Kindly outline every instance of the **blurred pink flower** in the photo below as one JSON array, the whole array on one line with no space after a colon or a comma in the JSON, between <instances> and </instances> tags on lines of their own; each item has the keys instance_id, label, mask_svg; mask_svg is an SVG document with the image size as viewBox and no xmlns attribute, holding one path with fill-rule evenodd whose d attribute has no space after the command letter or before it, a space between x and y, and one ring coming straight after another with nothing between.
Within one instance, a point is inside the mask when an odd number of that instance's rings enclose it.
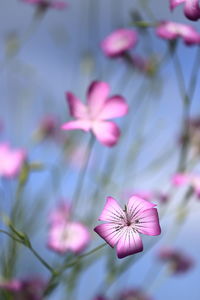
<instances>
[{"instance_id":1,"label":"blurred pink flower","mask_svg":"<svg viewBox=\"0 0 200 300\"><path fill-rule=\"evenodd\" d=\"M188 185L189 185L193 188L195 193L198 198L200 198L200 175L196 174L188 173L178 173L174 175L173 175L172 179L172 183L177 186Z\"/></svg>"},{"instance_id":2,"label":"blurred pink flower","mask_svg":"<svg viewBox=\"0 0 200 300\"><path fill-rule=\"evenodd\" d=\"M122 292L117 299L118 300L151 300L153 299L149 297L151 296L148 296L145 292L140 289L136 288L138 289L133 289Z\"/></svg>"},{"instance_id":3,"label":"blurred pink flower","mask_svg":"<svg viewBox=\"0 0 200 300\"><path fill-rule=\"evenodd\" d=\"M158 258L162 261L169 263L170 268L173 273L175 274L184 273L191 269L194 265L194 261L191 258L184 254L180 251L175 249L169 248L165 247L167 248L162 248L158 254Z\"/></svg>"},{"instance_id":4,"label":"blurred pink flower","mask_svg":"<svg viewBox=\"0 0 200 300\"><path fill-rule=\"evenodd\" d=\"M36 278L35 279L13 280L8 281L0 282L0 288L11 292L15 300L42 300L43 298L43 292L46 286L46 281L45 283L42 279Z\"/></svg>"},{"instance_id":5,"label":"blurred pink flower","mask_svg":"<svg viewBox=\"0 0 200 300\"><path fill-rule=\"evenodd\" d=\"M172 10L179 5L183 3L185 3L184 8L184 13L187 18L193 21L195 21L199 19L200 17L200 9L199 0L170 0L170 9Z\"/></svg>"},{"instance_id":6,"label":"blurred pink flower","mask_svg":"<svg viewBox=\"0 0 200 300\"><path fill-rule=\"evenodd\" d=\"M33 4L38 5L39 8L43 10L50 8L52 8L60 10L62 10L69 6L68 5L66 2L62 1L58 1L54 0L55 1L45 0L22 0L22 1L27 3L29 4Z\"/></svg>"},{"instance_id":7,"label":"blurred pink flower","mask_svg":"<svg viewBox=\"0 0 200 300\"><path fill-rule=\"evenodd\" d=\"M72 117L76 118L76 120L67 122L60 127L64 130L69 130L80 129L87 132L91 130L96 137L103 145L109 146L114 146L117 142L119 138L120 134L120 130L115 123L110 121L105 120L123 116L128 113L128 106L125 101L122 97L117 95L108 98L109 91L110 89L108 84L104 82L98 81L94 81L89 87L87 94L87 105L85 105L77 98L71 93L67 93L66 96L68 102L70 113Z\"/></svg>"},{"instance_id":8,"label":"blurred pink flower","mask_svg":"<svg viewBox=\"0 0 200 300\"><path fill-rule=\"evenodd\" d=\"M69 222L70 214L70 205L63 201L59 203L56 209L52 211L49 215L49 224L52 226L57 225L55 224L65 223L65 225L68 220Z\"/></svg>"},{"instance_id":9,"label":"blurred pink flower","mask_svg":"<svg viewBox=\"0 0 200 300\"><path fill-rule=\"evenodd\" d=\"M134 30L130 29L118 29L109 35L102 41L101 46L102 49L105 55L110 57L114 57L119 56L123 54L128 50L129 50L135 46L137 42L138 38L137 34Z\"/></svg>"},{"instance_id":10,"label":"blurred pink flower","mask_svg":"<svg viewBox=\"0 0 200 300\"><path fill-rule=\"evenodd\" d=\"M160 37L167 40L174 40L180 37L184 40L185 44L188 45L200 44L200 35L192 26L180 23L170 22L166 21L162 21L157 27L156 30L156 34Z\"/></svg>"},{"instance_id":11,"label":"blurred pink flower","mask_svg":"<svg viewBox=\"0 0 200 300\"><path fill-rule=\"evenodd\" d=\"M112 247L116 246L117 254L118 258L123 258L129 255L142 251L143 249L142 241L139 234L140 233L153 236L154 235L159 235L161 232L157 210L154 206L156 205L138 197L134 196L129 199L129 201L124 210L120 207L117 201L112 197L108 197L104 208L99 218L100 221L108 222L97 226L93 229L97 233Z\"/></svg>"},{"instance_id":12,"label":"blurred pink flower","mask_svg":"<svg viewBox=\"0 0 200 300\"><path fill-rule=\"evenodd\" d=\"M15 176L19 173L24 161L26 157L26 154L24 150L22 149L15 150L11 149L9 145L7 143L4 143L0 144L0 176L6 177L10 178Z\"/></svg>"},{"instance_id":13,"label":"blurred pink flower","mask_svg":"<svg viewBox=\"0 0 200 300\"><path fill-rule=\"evenodd\" d=\"M60 222L52 224L52 225L49 230L48 245L49 248L56 252L63 254L69 251L74 252L72 253L78 254L82 252L88 245L90 241L90 235L88 230L86 226L79 222L73 222L69 221L71 222Z\"/></svg>"}]
</instances>

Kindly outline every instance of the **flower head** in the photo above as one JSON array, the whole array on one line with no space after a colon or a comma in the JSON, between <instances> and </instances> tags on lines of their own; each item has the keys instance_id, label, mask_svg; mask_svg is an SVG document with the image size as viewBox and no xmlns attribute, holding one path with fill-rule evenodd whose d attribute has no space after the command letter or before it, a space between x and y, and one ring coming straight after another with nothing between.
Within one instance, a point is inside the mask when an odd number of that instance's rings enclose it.
<instances>
[{"instance_id":1,"label":"flower head","mask_svg":"<svg viewBox=\"0 0 200 300\"><path fill-rule=\"evenodd\" d=\"M184 40L185 44L188 45L200 44L200 35L192 26L180 23L163 21L157 26L156 31L157 35L162 38L168 40L175 40L180 37Z\"/></svg>"},{"instance_id":2,"label":"flower head","mask_svg":"<svg viewBox=\"0 0 200 300\"><path fill-rule=\"evenodd\" d=\"M91 130L98 140L103 144L107 146L114 146L117 142L119 138L120 134L120 130L115 123L107 120L125 115L128 111L128 106L125 101L121 96L115 95L117 96L108 97L109 91L109 86L106 82L94 81L89 87L87 95L87 104L85 105L71 93L66 93L66 98L68 102L70 113L72 117L76 118L76 120L67 122L60 127L64 130L69 130L80 129L87 132Z\"/></svg>"},{"instance_id":3,"label":"flower head","mask_svg":"<svg viewBox=\"0 0 200 300\"><path fill-rule=\"evenodd\" d=\"M151 300L150 296L148 296L145 292L140 289L136 288L138 289L133 289L122 292L119 296L118 300Z\"/></svg>"},{"instance_id":4,"label":"flower head","mask_svg":"<svg viewBox=\"0 0 200 300\"><path fill-rule=\"evenodd\" d=\"M197 197L200 198L200 175L196 174L188 173L178 173L174 175L173 175L172 179L172 183L177 186L188 185L190 185L193 189Z\"/></svg>"},{"instance_id":5,"label":"flower head","mask_svg":"<svg viewBox=\"0 0 200 300\"><path fill-rule=\"evenodd\" d=\"M199 1L197 0L170 0L170 9L172 10L179 5L183 3L185 4L184 7L184 13L187 18L193 21L195 21L199 19L200 17L200 8Z\"/></svg>"},{"instance_id":6,"label":"flower head","mask_svg":"<svg viewBox=\"0 0 200 300\"><path fill-rule=\"evenodd\" d=\"M119 29L113 32L104 39L101 44L101 47L105 55L110 57L114 57L123 55L126 51L131 49L132 48L136 45L138 39L137 34L134 30L130 29Z\"/></svg>"},{"instance_id":7,"label":"flower head","mask_svg":"<svg viewBox=\"0 0 200 300\"><path fill-rule=\"evenodd\" d=\"M21 0L29 4L33 4L38 6L38 8L42 11L44 11L49 8L53 8L58 10L62 10L66 8L68 5L67 3L63 1L59 1L55 0L54 1L44 0Z\"/></svg>"},{"instance_id":8,"label":"flower head","mask_svg":"<svg viewBox=\"0 0 200 300\"><path fill-rule=\"evenodd\" d=\"M26 157L26 154L24 150L23 149L19 149L15 150L11 149L9 145L7 143L3 143L1 144L0 145L0 176L6 177L10 178L15 176L19 173L24 161Z\"/></svg>"},{"instance_id":9,"label":"flower head","mask_svg":"<svg viewBox=\"0 0 200 300\"><path fill-rule=\"evenodd\" d=\"M139 233L153 236L154 235L159 235L161 232L157 210L155 207L155 204L149 202L139 197L132 196L129 200L124 210L120 207L117 201L113 197L108 197L104 208L99 218L100 221L108 222L97 226L93 229L97 233L112 247L116 246L117 254L118 258L122 258L135 253L143 251L143 245Z\"/></svg>"},{"instance_id":10,"label":"flower head","mask_svg":"<svg viewBox=\"0 0 200 300\"><path fill-rule=\"evenodd\" d=\"M194 264L194 261L189 257L180 251L175 249L169 248L162 248L158 254L158 258L162 261L169 263L170 268L173 273L175 274L184 273L192 268Z\"/></svg>"},{"instance_id":11,"label":"flower head","mask_svg":"<svg viewBox=\"0 0 200 300\"><path fill-rule=\"evenodd\" d=\"M52 226L56 224L65 223L68 221L69 221L70 215L70 207L66 202L62 201L63 202L60 202L56 209L52 211L49 215L49 224Z\"/></svg>"}]
</instances>

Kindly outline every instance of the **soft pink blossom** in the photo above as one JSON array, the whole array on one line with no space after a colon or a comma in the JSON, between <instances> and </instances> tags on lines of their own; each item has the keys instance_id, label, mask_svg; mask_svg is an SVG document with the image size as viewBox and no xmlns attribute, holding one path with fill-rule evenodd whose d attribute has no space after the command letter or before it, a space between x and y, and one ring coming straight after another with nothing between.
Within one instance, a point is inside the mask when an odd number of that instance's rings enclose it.
<instances>
[{"instance_id":1,"label":"soft pink blossom","mask_svg":"<svg viewBox=\"0 0 200 300\"><path fill-rule=\"evenodd\" d=\"M139 233L153 236L154 235L159 235L161 232L157 210L155 207L155 204L149 202L139 197L132 196L123 210L115 199L111 197L107 197L107 200L104 208L99 218L100 221L105 221L106 223L97 226L93 229L97 233L112 247L116 246L116 249L118 258L122 258L135 253L143 251L143 245Z\"/></svg>"},{"instance_id":2,"label":"soft pink blossom","mask_svg":"<svg viewBox=\"0 0 200 300\"><path fill-rule=\"evenodd\" d=\"M48 243L48 247L54 251L63 254L69 251L74 252L72 253L78 254L82 252L88 245L90 241L90 234L86 226L79 222L73 222L69 221L71 222L60 222L52 224L52 225L49 230Z\"/></svg>"},{"instance_id":3,"label":"soft pink blossom","mask_svg":"<svg viewBox=\"0 0 200 300\"><path fill-rule=\"evenodd\" d=\"M185 4L184 7L184 13L187 18L193 21L195 21L199 19L200 17L200 9L199 0L170 0L170 9L172 10L179 5L183 3Z\"/></svg>"},{"instance_id":4,"label":"soft pink blossom","mask_svg":"<svg viewBox=\"0 0 200 300\"><path fill-rule=\"evenodd\" d=\"M137 34L134 30L130 29L119 29L113 32L104 39L101 44L101 47L105 55L110 57L114 57L119 56L123 54L127 51L134 47L136 45L138 38Z\"/></svg>"},{"instance_id":5,"label":"soft pink blossom","mask_svg":"<svg viewBox=\"0 0 200 300\"><path fill-rule=\"evenodd\" d=\"M190 185L194 190L194 191L198 198L200 198L200 175L191 173L178 173L174 175L173 175L172 179L172 183L177 186L188 185Z\"/></svg>"},{"instance_id":6,"label":"soft pink blossom","mask_svg":"<svg viewBox=\"0 0 200 300\"><path fill-rule=\"evenodd\" d=\"M68 5L66 2L62 1L58 1L54 0L55 1L45 0L21 0L24 2L31 4L37 5L40 9L44 10L49 8L53 8L56 9L61 10L65 9Z\"/></svg>"},{"instance_id":7,"label":"soft pink blossom","mask_svg":"<svg viewBox=\"0 0 200 300\"><path fill-rule=\"evenodd\" d=\"M166 247L159 250L158 257L160 260L168 263L172 272L175 274L184 273L191 269L194 265L194 261L188 256L180 251L176 249L168 248L170 247Z\"/></svg>"},{"instance_id":8,"label":"soft pink blossom","mask_svg":"<svg viewBox=\"0 0 200 300\"><path fill-rule=\"evenodd\" d=\"M0 176L6 177L10 178L15 176L19 173L24 161L26 157L26 154L24 150L23 149L19 149L15 150L10 148L10 147L7 143L3 143L1 144L0 145Z\"/></svg>"},{"instance_id":9,"label":"soft pink blossom","mask_svg":"<svg viewBox=\"0 0 200 300\"><path fill-rule=\"evenodd\" d=\"M175 40L180 37L181 38L183 39L186 45L189 45L200 44L200 35L196 30L196 29L189 25L184 24L180 23L164 21L157 26L156 30L156 34L160 37L167 40Z\"/></svg>"},{"instance_id":10,"label":"soft pink blossom","mask_svg":"<svg viewBox=\"0 0 200 300\"><path fill-rule=\"evenodd\" d=\"M113 122L106 120L110 119L123 116L128 113L128 106L125 101L121 96L117 95L110 97L108 96L110 90L109 86L106 82L96 81L89 86L87 94L87 105L84 104L77 98L71 93L68 92L66 95L66 99L67 99L71 116L77 120L70 121L62 125L62 130L69 130L80 129L87 132L91 131L102 144L108 146L114 146L117 142L120 135L120 131L117 125Z\"/></svg>"}]
</instances>

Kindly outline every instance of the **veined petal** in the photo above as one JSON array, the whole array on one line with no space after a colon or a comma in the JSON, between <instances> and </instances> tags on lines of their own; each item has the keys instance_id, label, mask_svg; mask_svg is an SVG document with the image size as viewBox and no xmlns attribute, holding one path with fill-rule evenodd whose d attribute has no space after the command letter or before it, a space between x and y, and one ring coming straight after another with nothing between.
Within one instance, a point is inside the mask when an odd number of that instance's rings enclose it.
<instances>
[{"instance_id":1,"label":"veined petal","mask_svg":"<svg viewBox=\"0 0 200 300\"><path fill-rule=\"evenodd\" d=\"M187 17L191 20L195 21L199 19L200 17L200 8L199 1L197 0L185 0L184 12L186 17Z\"/></svg>"},{"instance_id":2,"label":"veined petal","mask_svg":"<svg viewBox=\"0 0 200 300\"><path fill-rule=\"evenodd\" d=\"M105 82L98 81L94 81L89 87L87 94L87 101L89 108L90 116L93 118L98 117L98 115L101 111L109 94L110 89L108 84Z\"/></svg>"},{"instance_id":3,"label":"veined petal","mask_svg":"<svg viewBox=\"0 0 200 300\"><path fill-rule=\"evenodd\" d=\"M87 132L88 131L91 129L91 123L87 120L73 120L75 121L70 121L63 124L61 127L62 130L72 130L79 129Z\"/></svg>"},{"instance_id":4,"label":"veined petal","mask_svg":"<svg viewBox=\"0 0 200 300\"><path fill-rule=\"evenodd\" d=\"M114 146L117 142L120 136L120 131L116 124L112 122L104 121L97 121L92 124L92 129L94 134L99 141L103 144L110 147Z\"/></svg>"},{"instance_id":5,"label":"veined petal","mask_svg":"<svg viewBox=\"0 0 200 300\"><path fill-rule=\"evenodd\" d=\"M123 97L117 95L107 99L103 107L101 112L98 116L98 118L104 120L119 117L124 116L128 111L128 106Z\"/></svg>"},{"instance_id":6,"label":"veined petal","mask_svg":"<svg viewBox=\"0 0 200 300\"><path fill-rule=\"evenodd\" d=\"M170 9L173 10L174 8L182 3L186 2L188 0L170 0Z\"/></svg>"},{"instance_id":7,"label":"veined petal","mask_svg":"<svg viewBox=\"0 0 200 300\"><path fill-rule=\"evenodd\" d=\"M121 221L123 220L125 216L123 211L121 207L119 205L117 201L112 197L107 197L106 203L100 216L98 220L103 221L104 221L112 222L116 224L120 224L124 223Z\"/></svg>"},{"instance_id":8,"label":"veined petal","mask_svg":"<svg viewBox=\"0 0 200 300\"><path fill-rule=\"evenodd\" d=\"M146 210L155 207L155 204L141 198L137 196L132 196L129 200L127 206L127 213L130 219L130 220L134 220L140 218L141 211L142 212Z\"/></svg>"},{"instance_id":9,"label":"veined petal","mask_svg":"<svg viewBox=\"0 0 200 300\"><path fill-rule=\"evenodd\" d=\"M126 227L123 229L123 233L118 242L116 247L117 253L118 258L123 258L129 255L140 252L143 250L142 240L141 239L138 232L134 230L130 225L129 227Z\"/></svg>"},{"instance_id":10,"label":"veined petal","mask_svg":"<svg viewBox=\"0 0 200 300\"><path fill-rule=\"evenodd\" d=\"M87 119L88 117L87 109L85 105L77 98L76 99L75 95L69 92L67 92L66 95L66 99L68 103L69 107L70 115L75 118L82 119Z\"/></svg>"},{"instance_id":11,"label":"veined petal","mask_svg":"<svg viewBox=\"0 0 200 300\"><path fill-rule=\"evenodd\" d=\"M101 224L95 227L94 230L97 234L98 234L112 247L114 247L119 240L122 235L123 231L123 229L122 225L118 225L114 223L104 223L106 224Z\"/></svg>"},{"instance_id":12,"label":"veined petal","mask_svg":"<svg viewBox=\"0 0 200 300\"><path fill-rule=\"evenodd\" d=\"M154 236L154 235L158 235L161 233L161 229L159 224L159 220L158 216L157 209L153 208L151 208L142 212L141 211L137 221L140 221L136 224L138 232L142 233L143 234Z\"/></svg>"}]
</instances>

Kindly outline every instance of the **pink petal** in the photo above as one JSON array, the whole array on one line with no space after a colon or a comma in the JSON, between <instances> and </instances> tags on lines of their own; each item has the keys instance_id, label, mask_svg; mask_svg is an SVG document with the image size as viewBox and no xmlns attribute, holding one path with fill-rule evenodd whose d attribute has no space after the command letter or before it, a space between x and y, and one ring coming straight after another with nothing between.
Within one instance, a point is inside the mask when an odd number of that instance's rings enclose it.
<instances>
[{"instance_id":1,"label":"pink petal","mask_svg":"<svg viewBox=\"0 0 200 300\"><path fill-rule=\"evenodd\" d=\"M172 10L177 6L187 1L188 0L170 0L170 9Z\"/></svg>"},{"instance_id":2,"label":"pink petal","mask_svg":"<svg viewBox=\"0 0 200 300\"><path fill-rule=\"evenodd\" d=\"M123 230L121 228L122 225L118 225L114 223L107 223L105 224L101 224L95 227L94 230L94 231L98 234L112 247L114 247L119 240L122 235Z\"/></svg>"},{"instance_id":3,"label":"pink petal","mask_svg":"<svg viewBox=\"0 0 200 300\"><path fill-rule=\"evenodd\" d=\"M117 254L118 258L123 258L129 255L140 252L143 250L143 247L141 239L137 231L134 231L132 227L127 227L123 229L123 233L118 243L117 244Z\"/></svg>"},{"instance_id":4,"label":"pink petal","mask_svg":"<svg viewBox=\"0 0 200 300\"><path fill-rule=\"evenodd\" d=\"M103 107L101 112L98 117L98 118L103 120L108 119L124 116L128 111L128 106L123 97L119 96L114 96L112 97L107 99Z\"/></svg>"},{"instance_id":5,"label":"pink petal","mask_svg":"<svg viewBox=\"0 0 200 300\"><path fill-rule=\"evenodd\" d=\"M119 205L117 201L113 198L111 197L107 197L106 202L106 203L100 216L98 220L102 221L106 221L115 223L117 224L121 222L121 221L124 217L124 213L122 209Z\"/></svg>"},{"instance_id":6,"label":"pink petal","mask_svg":"<svg viewBox=\"0 0 200 300\"><path fill-rule=\"evenodd\" d=\"M110 89L108 84L105 82L98 81L94 81L89 87L87 94L87 102L88 104L91 117L94 118L98 116L98 115L101 111L109 94Z\"/></svg>"},{"instance_id":7,"label":"pink petal","mask_svg":"<svg viewBox=\"0 0 200 300\"><path fill-rule=\"evenodd\" d=\"M197 0L185 0L185 5L184 10L185 16L189 18L191 20L195 21L199 19L200 17L200 8L199 1Z\"/></svg>"},{"instance_id":8,"label":"pink petal","mask_svg":"<svg viewBox=\"0 0 200 300\"><path fill-rule=\"evenodd\" d=\"M117 142L120 136L120 131L116 124L112 122L100 121L98 122L94 122L92 126L92 130L97 139L104 145L111 147L115 145Z\"/></svg>"},{"instance_id":9,"label":"pink petal","mask_svg":"<svg viewBox=\"0 0 200 300\"><path fill-rule=\"evenodd\" d=\"M132 196L129 200L127 206L127 212L131 220L137 218L139 218L141 213L142 212L148 209L155 207L155 204L152 203L148 201L136 196Z\"/></svg>"},{"instance_id":10,"label":"pink petal","mask_svg":"<svg viewBox=\"0 0 200 300\"><path fill-rule=\"evenodd\" d=\"M139 222L137 225L137 229L140 233L153 236L155 235L159 235L161 233L161 229L159 224L159 220L158 216L157 209L153 208L150 208L140 213L138 218Z\"/></svg>"},{"instance_id":11,"label":"pink petal","mask_svg":"<svg viewBox=\"0 0 200 300\"><path fill-rule=\"evenodd\" d=\"M61 127L62 130L74 130L79 129L87 132L91 129L91 125L90 121L86 120L73 120L75 121L70 121L63 124Z\"/></svg>"},{"instance_id":12,"label":"pink petal","mask_svg":"<svg viewBox=\"0 0 200 300\"><path fill-rule=\"evenodd\" d=\"M189 174L183 173L179 173L175 174L172 178L172 183L177 186L184 185L189 183L190 179L191 178Z\"/></svg>"},{"instance_id":13,"label":"pink petal","mask_svg":"<svg viewBox=\"0 0 200 300\"><path fill-rule=\"evenodd\" d=\"M88 114L86 106L77 98L72 94L73 93L68 92L66 94L66 99L68 102L70 113L71 116L75 118L82 119L88 119Z\"/></svg>"}]
</instances>

